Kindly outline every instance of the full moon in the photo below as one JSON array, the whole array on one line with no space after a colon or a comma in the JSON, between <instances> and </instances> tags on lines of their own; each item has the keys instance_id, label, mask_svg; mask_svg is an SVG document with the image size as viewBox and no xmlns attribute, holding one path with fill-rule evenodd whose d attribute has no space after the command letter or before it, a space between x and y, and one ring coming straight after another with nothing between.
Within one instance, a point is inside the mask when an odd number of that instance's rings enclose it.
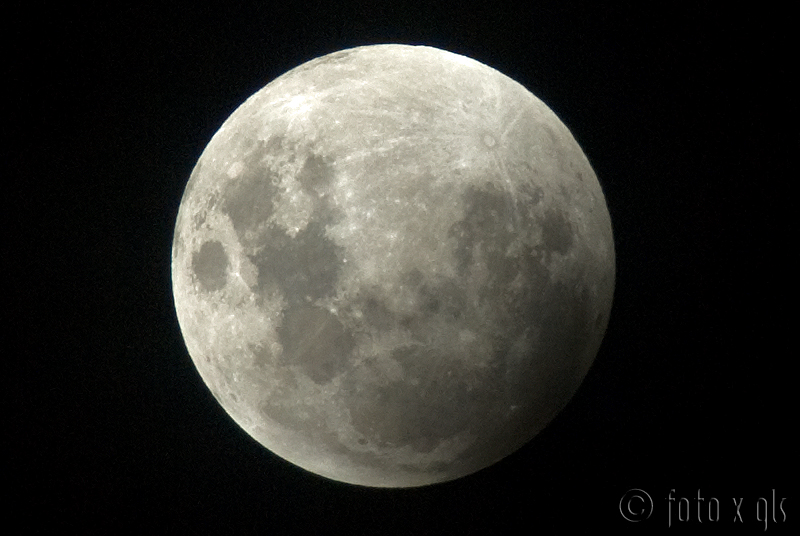
<instances>
[{"instance_id":1,"label":"full moon","mask_svg":"<svg viewBox=\"0 0 800 536\"><path fill-rule=\"evenodd\" d=\"M453 480L491 465L530 441L570 400L593 362L608 322L614 288L615 258L611 222L601 187L582 149L555 114L523 86L490 67L463 56L426 46L376 45L343 50L309 61L274 80L243 103L212 137L191 174L178 211L172 253L172 276L175 307L186 346L204 382L231 418L264 447L301 468L337 481L373 487L412 487Z\"/></svg>"}]
</instances>

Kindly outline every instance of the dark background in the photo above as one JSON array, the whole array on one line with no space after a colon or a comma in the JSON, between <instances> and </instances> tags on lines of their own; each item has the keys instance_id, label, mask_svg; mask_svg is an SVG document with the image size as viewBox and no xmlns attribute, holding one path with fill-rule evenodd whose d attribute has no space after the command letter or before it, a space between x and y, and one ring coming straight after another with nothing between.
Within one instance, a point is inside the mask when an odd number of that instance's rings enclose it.
<instances>
[{"instance_id":1,"label":"dark background","mask_svg":"<svg viewBox=\"0 0 800 536\"><path fill-rule=\"evenodd\" d=\"M33 534L59 528L138 533L231 532L274 534L577 534L608 527L616 533L647 533L668 527L667 496L719 498L720 522L699 526L695 505L687 527L764 532L755 510L759 498L783 497L789 525L796 525L796 442L788 433L796 424L792 389L797 351L788 339L796 324L796 238L788 224L798 173L788 162L797 157L796 40L788 30L789 9L684 6L647 2L578 8L569 2L469 4L436 2L375 7L372 2L267 2L190 7L65 8L32 2L7 9L5 76L4 167L7 286L9 426L2 442L9 445L6 518ZM374 490L323 480L275 457L234 425L203 385L185 349L173 307L169 266L173 227L183 189L204 146L228 115L251 94L285 71L315 57L344 48L387 42L427 44L472 57L520 81L558 114L580 142L603 186L614 226L617 254L617 287L609 329L594 366L568 407L530 444L493 467L451 483L411 490ZM651 518L635 525L622 520L618 501L631 487L648 490L656 506ZM732 497L743 498L742 524L734 525ZM768 533L790 528L770 520Z\"/></svg>"}]
</instances>

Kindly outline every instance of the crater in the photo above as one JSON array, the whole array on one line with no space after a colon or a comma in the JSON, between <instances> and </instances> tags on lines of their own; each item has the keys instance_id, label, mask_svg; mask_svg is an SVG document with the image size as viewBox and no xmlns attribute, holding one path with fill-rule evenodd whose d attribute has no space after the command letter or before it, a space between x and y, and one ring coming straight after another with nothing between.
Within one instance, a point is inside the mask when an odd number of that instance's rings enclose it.
<instances>
[{"instance_id":1,"label":"crater","mask_svg":"<svg viewBox=\"0 0 800 536\"><path fill-rule=\"evenodd\" d=\"M228 263L228 258L222 243L218 241L213 240L205 242L197 252L193 253L192 260L192 268L195 275L203 290L210 292L222 289L226 283Z\"/></svg>"},{"instance_id":2,"label":"crater","mask_svg":"<svg viewBox=\"0 0 800 536\"><path fill-rule=\"evenodd\" d=\"M283 347L283 362L300 366L308 377L318 384L328 383L343 369L355 346L355 341L352 335L332 313L320 307L308 305L297 304L284 310L282 324L278 330L279 339Z\"/></svg>"}]
</instances>

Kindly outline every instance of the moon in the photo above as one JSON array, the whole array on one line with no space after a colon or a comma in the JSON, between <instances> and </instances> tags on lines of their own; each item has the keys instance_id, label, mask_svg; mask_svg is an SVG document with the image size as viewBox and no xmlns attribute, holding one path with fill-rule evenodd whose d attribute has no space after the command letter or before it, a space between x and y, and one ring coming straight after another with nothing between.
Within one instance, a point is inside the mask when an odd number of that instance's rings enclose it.
<instances>
[{"instance_id":1,"label":"moon","mask_svg":"<svg viewBox=\"0 0 800 536\"><path fill-rule=\"evenodd\" d=\"M427 46L373 45L340 51L309 61L274 80L243 103L223 124L202 153L188 181L178 211L172 253L172 281L175 306L185 344L204 382L231 418L264 447L293 464L329 479L372 487L412 487L453 480L492 465L534 438L570 400L593 362L608 323L614 289L615 261L612 227L601 186L577 141L552 111L520 84L476 60Z\"/></svg>"}]
</instances>

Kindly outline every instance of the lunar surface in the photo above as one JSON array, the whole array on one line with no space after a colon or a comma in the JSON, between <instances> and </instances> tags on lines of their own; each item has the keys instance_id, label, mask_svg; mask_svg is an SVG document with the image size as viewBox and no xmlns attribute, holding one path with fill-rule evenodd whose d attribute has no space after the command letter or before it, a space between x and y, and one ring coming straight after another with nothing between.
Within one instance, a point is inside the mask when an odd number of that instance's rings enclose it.
<instances>
[{"instance_id":1,"label":"lunar surface","mask_svg":"<svg viewBox=\"0 0 800 536\"><path fill-rule=\"evenodd\" d=\"M490 466L531 440L573 396L596 355L609 319L616 271L612 227L600 184L577 142L555 114L524 87L495 70L469 58L424 46L378 45L345 50L310 61L273 81L242 104L214 135L193 170L179 207L172 254L173 293L179 322L189 352L203 380L231 418L267 449L310 472L343 482L376 487L413 487L451 480Z\"/></svg>"}]
</instances>

